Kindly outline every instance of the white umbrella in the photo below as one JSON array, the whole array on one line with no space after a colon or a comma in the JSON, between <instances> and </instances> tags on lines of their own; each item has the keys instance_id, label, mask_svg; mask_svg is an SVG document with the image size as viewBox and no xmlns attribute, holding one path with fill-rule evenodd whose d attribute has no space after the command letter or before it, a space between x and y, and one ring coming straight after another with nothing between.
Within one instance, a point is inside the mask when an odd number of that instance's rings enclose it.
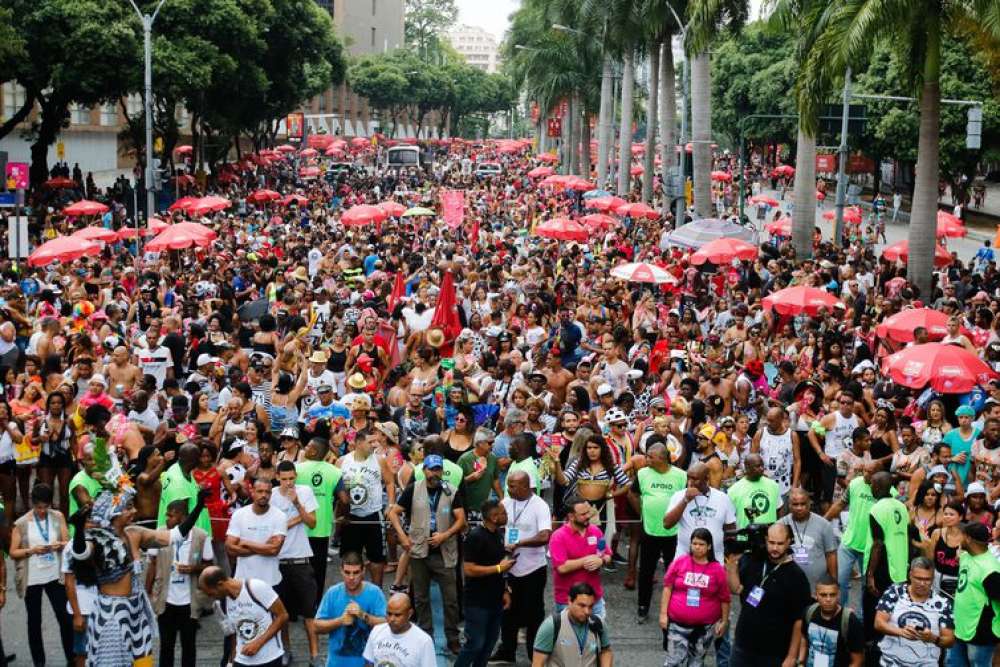
<instances>
[{"instance_id":1,"label":"white umbrella","mask_svg":"<svg viewBox=\"0 0 1000 667\"><path fill-rule=\"evenodd\" d=\"M667 238L669 245L697 249L710 242L722 238L733 238L748 242L756 245L758 242L757 233L737 223L726 220L710 218L706 218L691 222L671 232Z\"/></svg>"},{"instance_id":2,"label":"white umbrella","mask_svg":"<svg viewBox=\"0 0 1000 667\"><path fill-rule=\"evenodd\" d=\"M609 272L613 277L630 282L652 283L657 284L672 283L676 284L677 280L674 276L665 270L652 264L646 263L627 263L615 267Z\"/></svg>"}]
</instances>

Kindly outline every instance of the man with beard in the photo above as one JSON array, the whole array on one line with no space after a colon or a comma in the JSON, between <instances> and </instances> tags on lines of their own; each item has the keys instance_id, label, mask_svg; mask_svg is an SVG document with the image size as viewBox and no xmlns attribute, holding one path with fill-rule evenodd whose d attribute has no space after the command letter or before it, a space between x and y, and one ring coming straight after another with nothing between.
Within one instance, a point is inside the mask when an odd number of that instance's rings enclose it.
<instances>
[{"instance_id":1,"label":"man with beard","mask_svg":"<svg viewBox=\"0 0 1000 667\"><path fill-rule=\"evenodd\" d=\"M236 510L230 519L225 545L228 555L236 559L235 576L239 579L258 579L273 587L280 583L282 578L278 557L288 531L287 526L288 521L285 513L271 505L272 487L270 480L256 479L251 490L252 504Z\"/></svg>"},{"instance_id":2,"label":"man with beard","mask_svg":"<svg viewBox=\"0 0 1000 667\"><path fill-rule=\"evenodd\" d=\"M342 582L330 587L323 596L314 625L316 633L330 633L327 667L364 667L365 661L362 654L372 629L377 625L385 622L386 610L386 599L381 589L364 579L364 565L361 556L355 552L345 552L341 558L341 568Z\"/></svg>"},{"instance_id":3,"label":"man with beard","mask_svg":"<svg viewBox=\"0 0 1000 667\"><path fill-rule=\"evenodd\" d=\"M731 415L734 390L734 385L733 381L723 377L722 367L718 362L714 362L709 365L708 374L708 380L700 385L698 392L698 397L704 400L712 396L718 396L724 400L724 406L722 415Z\"/></svg>"}]
</instances>

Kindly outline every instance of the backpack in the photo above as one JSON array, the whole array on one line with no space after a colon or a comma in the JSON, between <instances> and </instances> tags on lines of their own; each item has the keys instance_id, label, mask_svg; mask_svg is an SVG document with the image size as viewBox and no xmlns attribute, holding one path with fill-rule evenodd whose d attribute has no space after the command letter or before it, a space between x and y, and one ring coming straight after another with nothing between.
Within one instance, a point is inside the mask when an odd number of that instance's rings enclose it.
<instances>
[{"instance_id":1,"label":"backpack","mask_svg":"<svg viewBox=\"0 0 1000 667\"><path fill-rule=\"evenodd\" d=\"M853 609L849 607L842 607L840 630L838 637L838 647L842 646L847 647L847 638L850 618L853 613ZM819 608L819 603L813 603L806 610L803 620L807 628Z\"/></svg>"},{"instance_id":2,"label":"backpack","mask_svg":"<svg viewBox=\"0 0 1000 667\"><path fill-rule=\"evenodd\" d=\"M594 633L599 641L603 628L603 622L596 616L591 615L588 619L588 631ZM558 639L561 628L561 611L555 611L552 613L553 629L553 639L554 643Z\"/></svg>"}]
</instances>

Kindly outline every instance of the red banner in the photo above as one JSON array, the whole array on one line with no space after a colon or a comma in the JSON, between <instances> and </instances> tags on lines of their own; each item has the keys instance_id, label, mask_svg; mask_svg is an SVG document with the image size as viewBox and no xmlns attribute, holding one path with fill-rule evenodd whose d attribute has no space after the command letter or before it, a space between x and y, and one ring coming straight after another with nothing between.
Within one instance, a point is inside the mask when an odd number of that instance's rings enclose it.
<instances>
[{"instance_id":1,"label":"red banner","mask_svg":"<svg viewBox=\"0 0 1000 667\"><path fill-rule=\"evenodd\" d=\"M562 132L562 119L559 117L553 117L548 119L547 128L547 133L550 138L560 137Z\"/></svg>"},{"instance_id":2,"label":"red banner","mask_svg":"<svg viewBox=\"0 0 1000 667\"><path fill-rule=\"evenodd\" d=\"M847 167L847 171L850 173L874 173L875 165L873 160L861 154L850 155Z\"/></svg>"},{"instance_id":3,"label":"red banner","mask_svg":"<svg viewBox=\"0 0 1000 667\"><path fill-rule=\"evenodd\" d=\"M286 135L288 139L296 139L301 140L304 135L304 114L300 112L287 114L286 123Z\"/></svg>"},{"instance_id":4,"label":"red banner","mask_svg":"<svg viewBox=\"0 0 1000 667\"><path fill-rule=\"evenodd\" d=\"M449 190L441 192L442 216L446 224L453 229L460 227L462 224L464 216L464 191L460 190Z\"/></svg>"},{"instance_id":5,"label":"red banner","mask_svg":"<svg viewBox=\"0 0 1000 667\"><path fill-rule=\"evenodd\" d=\"M837 159L835 155L829 154L825 155L817 155L816 158L815 168L816 172L827 173L832 173L837 171Z\"/></svg>"}]
</instances>

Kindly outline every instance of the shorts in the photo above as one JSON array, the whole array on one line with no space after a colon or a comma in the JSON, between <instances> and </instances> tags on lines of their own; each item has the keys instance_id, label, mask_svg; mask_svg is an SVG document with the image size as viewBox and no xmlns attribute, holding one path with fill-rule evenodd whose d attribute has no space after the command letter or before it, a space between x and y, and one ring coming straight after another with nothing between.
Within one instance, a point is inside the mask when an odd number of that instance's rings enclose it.
<instances>
[{"instance_id":1,"label":"shorts","mask_svg":"<svg viewBox=\"0 0 1000 667\"><path fill-rule=\"evenodd\" d=\"M371 563L382 564L386 562L384 533L383 528L383 518L381 512L377 512L370 515L360 517L351 515L350 522L343 526L340 537L340 553L356 552L365 556Z\"/></svg>"},{"instance_id":2,"label":"shorts","mask_svg":"<svg viewBox=\"0 0 1000 667\"><path fill-rule=\"evenodd\" d=\"M279 657L274 660L267 663L258 664L251 667L280 667L283 663L283 658ZM233 667L250 667L238 661L233 663Z\"/></svg>"},{"instance_id":3,"label":"shorts","mask_svg":"<svg viewBox=\"0 0 1000 667\"><path fill-rule=\"evenodd\" d=\"M0 463L0 475L4 475L13 476L16 474L17 466L14 460L4 462Z\"/></svg>"},{"instance_id":4,"label":"shorts","mask_svg":"<svg viewBox=\"0 0 1000 667\"><path fill-rule=\"evenodd\" d=\"M71 470L75 468L74 462L71 456L68 452L58 452L54 454L48 454L42 453L39 458L38 467L57 469L65 468Z\"/></svg>"},{"instance_id":5,"label":"shorts","mask_svg":"<svg viewBox=\"0 0 1000 667\"><path fill-rule=\"evenodd\" d=\"M279 566L282 579L275 588L278 595L290 615L310 619L314 617L314 610L317 597L317 587L313 569L311 563L287 563L281 562Z\"/></svg>"}]
</instances>

